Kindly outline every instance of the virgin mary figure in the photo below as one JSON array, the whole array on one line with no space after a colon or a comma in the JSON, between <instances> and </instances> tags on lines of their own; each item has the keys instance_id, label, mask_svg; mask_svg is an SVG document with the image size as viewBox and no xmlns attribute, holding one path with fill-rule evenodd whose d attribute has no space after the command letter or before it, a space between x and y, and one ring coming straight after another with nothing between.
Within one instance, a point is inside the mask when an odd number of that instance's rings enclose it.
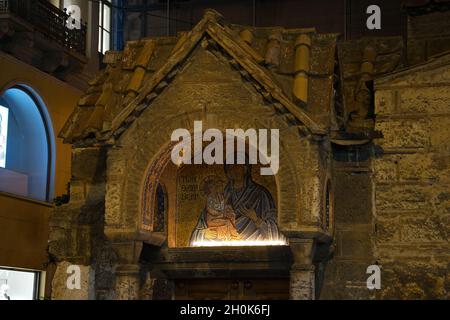
<instances>
[{"instance_id":1,"label":"virgin mary figure","mask_svg":"<svg viewBox=\"0 0 450 320\"><path fill-rule=\"evenodd\" d=\"M225 165L224 169L228 181L224 191L224 197L234 213L236 229L243 241L279 241L285 242L286 238L279 231L277 224L277 211L275 203L271 194L265 187L255 182L252 178L250 165ZM209 234L211 231L208 227L206 219L206 210L203 210L198 222L190 238L190 245L194 246L211 238Z\"/></svg>"}]
</instances>

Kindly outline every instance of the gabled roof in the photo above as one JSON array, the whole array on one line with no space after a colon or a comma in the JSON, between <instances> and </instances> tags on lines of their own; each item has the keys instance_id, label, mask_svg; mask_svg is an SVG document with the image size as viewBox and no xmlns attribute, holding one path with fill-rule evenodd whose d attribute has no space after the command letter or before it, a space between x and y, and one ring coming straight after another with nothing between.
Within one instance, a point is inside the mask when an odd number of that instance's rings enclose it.
<instances>
[{"instance_id":1,"label":"gabled roof","mask_svg":"<svg viewBox=\"0 0 450 320\"><path fill-rule=\"evenodd\" d=\"M305 126L314 134L326 134L328 122L318 121L304 108L296 104L289 94L290 86L281 86L280 82L292 82L293 72L288 72L275 74L264 66L263 54L243 41L231 27L222 23L222 15L212 10L207 10L201 21L189 32L183 33L178 37L153 38L127 43L124 52L108 52L104 61L109 65L90 83L91 87L80 100L77 107L59 134L66 142L71 143L95 136L96 140L103 141L119 135L128 125L134 121L139 113L146 108L177 74L181 65L192 53L203 38L207 36L225 51L248 76L258 83L260 92L268 99L279 105L291 115L290 119L294 118ZM327 35L323 37L317 35L315 40L317 44L314 53L317 58L312 64L311 76L318 78L314 83L316 92L326 92L326 98L321 98L320 103L326 108L332 107L332 90L336 35ZM295 34L315 32L310 29L297 29L285 31L291 39ZM260 33L269 33L267 28L263 29ZM289 55L293 56L291 47Z\"/></svg>"}]
</instances>

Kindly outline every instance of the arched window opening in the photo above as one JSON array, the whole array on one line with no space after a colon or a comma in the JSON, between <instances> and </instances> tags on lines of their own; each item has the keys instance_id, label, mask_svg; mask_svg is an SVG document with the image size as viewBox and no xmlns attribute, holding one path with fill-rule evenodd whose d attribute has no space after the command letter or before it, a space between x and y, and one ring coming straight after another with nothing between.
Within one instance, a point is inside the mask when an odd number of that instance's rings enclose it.
<instances>
[{"instance_id":1,"label":"arched window opening","mask_svg":"<svg viewBox=\"0 0 450 320\"><path fill-rule=\"evenodd\" d=\"M164 187L160 184L158 184L156 191L155 212L154 226L153 229L154 232L164 232L165 230L165 222L167 210L167 194Z\"/></svg>"},{"instance_id":2,"label":"arched window opening","mask_svg":"<svg viewBox=\"0 0 450 320\"><path fill-rule=\"evenodd\" d=\"M323 224L324 230L328 232L333 233L333 197L332 193L331 182L327 180L326 186L324 204L324 211Z\"/></svg>"},{"instance_id":3,"label":"arched window opening","mask_svg":"<svg viewBox=\"0 0 450 320\"><path fill-rule=\"evenodd\" d=\"M44 104L40 98L29 86L18 85L6 90L0 97L0 185L0 191L37 200L50 202L53 196L54 156L54 138L51 121Z\"/></svg>"}]
</instances>

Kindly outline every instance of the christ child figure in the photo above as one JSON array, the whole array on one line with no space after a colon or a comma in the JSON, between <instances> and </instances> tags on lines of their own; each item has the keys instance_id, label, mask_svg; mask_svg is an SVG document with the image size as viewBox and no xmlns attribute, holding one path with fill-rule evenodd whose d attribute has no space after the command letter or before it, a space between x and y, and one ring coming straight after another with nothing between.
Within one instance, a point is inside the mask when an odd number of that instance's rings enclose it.
<instances>
[{"instance_id":1,"label":"christ child figure","mask_svg":"<svg viewBox=\"0 0 450 320\"><path fill-rule=\"evenodd\" d=\"M208 227L207 238L209 240L227 241L240 240L241 238L236 229L235 220L235 214L231 206L227 205L226 202L220 181L219 181L212 178L204 183L204 191L207 196L206 205L206 223Z\"/></svg>"}]
</instances>

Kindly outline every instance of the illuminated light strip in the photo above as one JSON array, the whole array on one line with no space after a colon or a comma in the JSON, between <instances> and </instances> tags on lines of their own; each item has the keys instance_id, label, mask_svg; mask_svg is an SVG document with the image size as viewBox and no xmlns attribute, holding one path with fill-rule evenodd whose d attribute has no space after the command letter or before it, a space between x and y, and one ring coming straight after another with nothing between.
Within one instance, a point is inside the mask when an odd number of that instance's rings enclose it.
<instances>
[{"instance_id":1,"label":"illuminated light strip","mask_svg":"<svg viewBox=\"0 0 450 320\"><path fill-rule=\"evenodd\" d=\"M1 117L0 124L0 168L6 168L6 164L8 136L8 125L9 109L1 105L0 106L0 119Z\"/></svg>"},{"instance_id":2,"label":"illuminated light strip","mask_svg":"<svg viewBox=\"0 0 450 320\"><path fill-rule=\"evenodd\" d=\"M283 240L261 240L259 241L197 241L192 244L193 247L209 247L240 246L286 246L287 242Z\"/></svg>"}]
</instances>

